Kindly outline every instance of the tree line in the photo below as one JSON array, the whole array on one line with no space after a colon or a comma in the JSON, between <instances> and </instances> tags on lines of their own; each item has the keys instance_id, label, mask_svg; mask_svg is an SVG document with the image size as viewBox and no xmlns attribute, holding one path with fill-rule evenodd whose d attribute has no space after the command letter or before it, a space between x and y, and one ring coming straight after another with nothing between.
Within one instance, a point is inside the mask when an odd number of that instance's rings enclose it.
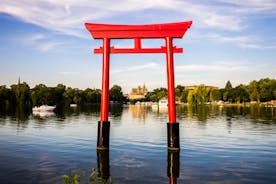
<instances>
[{"instance_id":1,"label":"tree line","mask_svg":"<svg viewBox=\"0 0 276 184\"><path fill-rule=\"evenodd\" d=\"M9 89L4 85L0 86L0 107L6 107L19 106L17 105L24 106L29 106L31 107L43 105L65 105L76 104L80 105L95 104L100 103L101 97L101 90L97 89L92 89L88 88L84 90L81 90L77 88L66 87L66 86L62 84L58 84L57 86L53 87L48 87L43 84L37 84L34 88L30 88L26 82L21 82L23 83L18 82L18 84L12 84ZM110 100L115 101L121 103L127 100L123 95L122 89L119 85L114 85L110 90Z\"/></svg>"},{"instance_id":2,"label":"tree line","mask_svg":"<svg viewBox=\"0 0 276 184\"><path fill-rule=\"evenodd\" d=\"M100 103L101 97L101 89L92 89L88 88L84 90L76 88L67 87L63 84L59 84L54 87L48 87L43 84L39 84L32 88L25 82L18 82L18 84L13 84L9 88L4 85L0 86L0 107L15 106L20 105L33 107L34 106L47 105L63 105L76 104L80 105ZM202 104L209 102L223 101L233 103L240 103L253 101L260 102L265 102L273 100L276 100L276 79L263 78L258 81L255 80L246 85L241 84L233 88L230 81L227 81L226 86L222 89L206 87L203 83L192 90L185 89L185 86L177 85L175 89L175 95L176 101L193 104ZM167 88L157 88L152 91L147 93L145 99L140 99L138 100L157 102L163 98L167 98ZM122 103L129 100L123 95L122 88L117 85L111 87L109 96L111 101Z\"/></svg>"},{"instance_id":3,"label":"tree line","mask_svg":"<svg viewBox=\"0 0 276 184\"><path fill-rule=\"evenodd\" d=\"M207 102L215 102L222 101L232 103L240 103L253 101L258 102L265 102L273 100L276 100L276 79L263 78L258 81L254 80L247 85L241 84L235 87L232 87L231 81L227 81L227 82L224 88L212 88L208 87L203 84L199 85L192 90L185 89L185 86L177 85L175 89L175 95L176 101L192 104L203 104ZM148 93L145 100L156 102L163 98L167 98L167 88L157 88Z\"/></svg>"}]
</instances>

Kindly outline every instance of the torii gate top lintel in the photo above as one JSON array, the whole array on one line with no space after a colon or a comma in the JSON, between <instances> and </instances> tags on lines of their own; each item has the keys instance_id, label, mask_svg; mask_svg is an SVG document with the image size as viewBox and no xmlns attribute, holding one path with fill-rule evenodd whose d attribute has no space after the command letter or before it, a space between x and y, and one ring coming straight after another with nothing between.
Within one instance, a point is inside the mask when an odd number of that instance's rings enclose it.
<instances>
[{"instance_id":1,"label":"torii gate top lintel","mask_svg":"<svg viewBox=\"0 0 276 184\"><path fill-rule=\"evenodd\" d=\"M170 23L160 24L138 25L125 25L107 24L85 23L86 28L88 29L94 39L109 38L117 39L124 38L163 38L167 37L176 38L182 38L187 29L191 26L192 22L193 21L189 21L185 22L180 22Z\"/></svg>"},{"instance_id":2,"label":"torii gate top lintel","mask_svg":"<svg viewBox=\"0 0 276 184\"><path fill-rule=\"evenodd\" d=\"M141 39L168 38L172 39L173 38L182 38L187 30L191 25L193 21L189 21L185 22L181 22L160 24L140 25L125 25L105 24L89 23L85 23L86 28L87 28L91 35L95 39L125 39L134 38L134 48L115 48L111 45L110 48L109 53L166 53L166 47L162 46L159 48L142 48ZM184 49L173 46L172 51L175 53L182 53ZM103 54L103 47L93 49L95 54Z\"/></svg>"}]
</instances>

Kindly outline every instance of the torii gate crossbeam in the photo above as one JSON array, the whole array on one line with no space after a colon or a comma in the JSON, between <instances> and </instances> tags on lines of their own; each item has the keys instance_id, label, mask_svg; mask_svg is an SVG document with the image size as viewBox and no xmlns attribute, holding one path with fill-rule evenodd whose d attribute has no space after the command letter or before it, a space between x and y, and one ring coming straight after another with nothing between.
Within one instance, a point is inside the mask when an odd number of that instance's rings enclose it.
<instances>
[{"instance_id":1,"label":"torii gate crossbeam","mask_svg":"<svg viewBox=\"0 0 276 184\"><path fill-rule=\"evenodd\" d=\"M99 54L103 54L102 67L102 89L100 113L100 120L98 123L98 130L97 149L109 149L109 137L110 123L108 120L109 98L109 58L110 54L117 54L150 53L165 53L166 55L167 78L168 96L168 121L167 125L168 141L168 150L180 151L179 136L179 125L176 121L174 78L174 66L173 53L182 53L184 49L173 46L173 38L182 38L187 30L192 25L192 20L187 22L181 22L162 24L140 25L119 25L105 24L85 23L86 27L94 39L103 39L103 46L98 48L94 49L94 53ZM128 39L130 38L134 39L134 44L133 48L116 48L110 45L110 39ZM160 48L142 48L141 39L155 39L153 38L165 39L165 46L161 46Z\"/></svg>"}]
</instances>

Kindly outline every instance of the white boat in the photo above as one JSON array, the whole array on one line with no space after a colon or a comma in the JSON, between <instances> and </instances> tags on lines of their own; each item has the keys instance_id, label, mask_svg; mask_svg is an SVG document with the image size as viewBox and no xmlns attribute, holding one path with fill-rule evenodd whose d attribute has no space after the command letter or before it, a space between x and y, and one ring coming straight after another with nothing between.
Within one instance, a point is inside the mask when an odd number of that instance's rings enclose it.
<instances>
[{"instance_id":1,"label":"white boat","mask_svg":"<svg viewBox=\"0 0 276 184\"><path fill-rule=\"evenodd\" d=\"M77 107L77 104L70 104L70 107Z\"/></svg>"},{"instance_id":2,"label":"white boat","mask_svg":"<svg viewBox=\"0 0 276 184\"><path fill-rule=\"evenodd\" d=\"M50 111L33 111L33 115L36 116L38 116L42 118L47 117L53 116L56 114L54 112Z\"/></svg>"},{"instance_id":3,"label":"white boat","mask_svg":"<svg viewBox=\"0 0 276 184\"><path fill-rule=\"evenodd\" d=\"M137 105L141 105L140 101L138 101L134 104Z\"/></svg>"},{"instance_id":4,"label":"white boat","mask_svg":"<svg viewBox=\"0 0 276 184\"><path fill-rule=\"evenodd\" d=\"M162 99L157 103L153 103L151 107L152 107L152 111L155 112L163 113L164 111L164 113L167 112L168 107L168 103L167 99Z\"/></svg>"},{"instance_id":5,"label":"white boat","mask_svg":"<svg viewBox=\"0 0 276 184\"><path fill-rule=\"evenodd\" d=\"M168 100L166 99L161 99L160 101L159 99L158 105L159 109L162 108L168 108Z\"/></svg>"},{"instance_id":6,"label":"white boat","mask_svg":"<svg viewBox=\"0 0 276 184\"><path fill-rule=\"evenodd\" d=\"M32 110L34 112L40 112L53 111L55 108L55 106L41 105L43 106L36 107L38 106L33 107Z\"/></svg>"},{"instance_id":7,"label":"white boat","mask_svg":"<svg viewBox=\"0 0 276 184\"><path fill-rule=\"evenodd\" d=\"M158 103L153 103L151 106L152 110L154 111L158 111Z\"/></svg>"}]
</instances>

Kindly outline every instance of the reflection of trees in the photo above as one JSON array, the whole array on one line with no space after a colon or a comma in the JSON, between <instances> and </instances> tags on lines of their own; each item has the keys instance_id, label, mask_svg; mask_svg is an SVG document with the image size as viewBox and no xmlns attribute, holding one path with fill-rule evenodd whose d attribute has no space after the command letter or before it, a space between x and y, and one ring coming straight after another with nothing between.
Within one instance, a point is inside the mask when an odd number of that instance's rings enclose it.
<instances>
[{"instance_id":1,"label":"reflection of trees","mask_svg":"<svg viewBox=\"0 0 276 184\"><path fill-rule=\"evenodd\" d=\"M31 113L31 112L30 108L27 108L23 106L20 105L16 107L15 116L17 121L20 122L26 122L24 121L28 120L29 116Z\"/></svg>"},{"instance_id":2,"label":"reflection of trees","mask_svg":"<svg viewBox=\"0 0 276 184\"><path fill-rule=\"evenodd\" d=\"M122 115L123 109L123 104L110 104L109 111L110 111L110 115L115 119L120 120Z\"/></svg>"},{"instance_id":3,"label":"reflection of trees","mask_svg":"<svg viewBox=\"0 0 276 184\"><path fill-rule=\"evenodd\" d=\"M229 105L231 106L225 106L224 105L223 110L225 114L228 130L229 133L231 133L232 126L233 122L233 119L235 122L235 119L240 119L246 117L246 116L248 113L248 108L242 105L233 105L235 106Z\"/></svg>"},{"instance_id":4,"label":"reflection of trees","mask_svg":"<svg viewBox=\"0 0 276 184\"><path fill-rule=\"evenodd\" d=\"M268 107L264 107L257 105L251 105L250 108L250 118L253 123L274 123L276 122L275 109L275 108L271 107L273 108Z\"/></svg>"},{"instance_id":5,"label":"reflection of trees","mask_svg":"<svg viewBox=\"0 0 276 184\"><path fill-rule=\"evenodd\" d=\"M237 119L238 118L244 118L249 119L251 122L256 123L272 123L276 122L276 117L274 113L273 115L273 111L276 109L271 108L267 108L259 105L255 105L245 106L240 105L238 106L225 106L223 109L224 113L225 111L226 120L228 124L228 126L232 126L231 125L233 118ZM250 118L245 118L247 117L249 117Z\"/></svg>"},{"instance_id":6,"label":"reflection of trees","mask_svg":"<svg viewBox=\"0 0 276 184\"><path fill-rule=\"evenodd\" d=\"M18 132L20 129L24 129L26 128L28 124L28 120L31 113L31 111L29 107L25 107L24 105L18 105L16 108L8 107L1 108L0 111L1 112L0 115L1 118L5 118L9 117L11 118L9 122L10 123L17 128Z\"/></svg>"},{"instance_id":7,"label":"reflection of trees","mask_svg":"<svg viewBox=\"0 0 276 184\"><path fill-rule=\"evenodd\" d=\"M185 105L177 105L176 107L176 111L177 119L180 120L184 119L187 115L187 106Z\"/></svg>"},{"instance_id":8,"label":"reflection of trees","mask_svg":"<svg viewBox=\"0 0 276 184\"><path fill-rule=\"evenodd\" d=\"M67 106L61 105L63 104L60 104L56 105L56 107L54 111L57 117L61 119L59 120L63 120L67 117L70 116L74 116L79 115L81 111L82 111L86 112L85 111L89 110L89 108L84 106L80 106L82 105L72 108Z\"/></svg>"},{"instance_id":9,"label":"reflection of trees","mask_svg":"<svg viewBox=\"0 0 276 184\"><path fill-rule=\"evenodd\" d=\"M147 115L147 106L133 105L129 105L129 111L135 119L136 118L137 118L143 121L144 122L146 121Z\"/></svg>"},{"instance_id":10,"label":"reflection of trees","mask_svg":"<svg viewBox=\"0 0 276 184\"><path fill-rule=\"evenodd\" d=\"M247 106L239 105L227 105L223 106L211 105L194 106L190 105L179 105L176 107L177 113L177 120L180 121L193 121L204 125L207 120L211 120L219 117L223 118L230 132L235 122L248 122L262 124L269 124L276 123L276 108L264 107L260 105L253 105ZM99 120L100 112L100 104L95 105L80 105L75 108L70 108L63 106L57 106L54 117L46 117L42 118L34 115L30 116L32 112L29 107L20 106L7 108L4 107L0 108L0 119L6 119L8 118L12 121L1 121L2 126L7 122L11 122L12 126L24 129L28 124L30 117L34 119L38 126L44 126L43 122L47 122L50 118L57 119L57 125L61 127L65 125L69 121L63 121L70 117L80 116L85 119L90 121L92 116L96 120ZM150 108L145 106L131 105L127 108L123 108L123 106L118 104L110 104L110 115L111 121L116 120L112 123L120 124L123 112L130 115L134 118L136 118L140 121L145 123L149 118ZM152 113L153 118L166 121L167 117L167 111L165 114L157 113Z\"/></svg>"},{"instance_id":11,"label":"reflection of trees","mask_svg":"<svg viewBox=\"0 0 276 184\"><path fill-rule=\"evenodd\" d=\"M202 122L206 122L207 118L208 107L204 105L196 105L198 106L194 106L195 110L195 114L198 120Z\"/></svg>"},{"instance_id":12,"label":"reflection of trees","mask_svg":"<svg viewBox=\"0 0 276 184\"><path fill-rule=\"evenodd\" d=\"M15 107L6 107L0 108L0 117L6 118L4 117L8 116L12 117L15 120L19 122L26 122L24 121L28 120L30 113L31 115L31 110L28 105L28 107L26 107L22 105L19 105L14 108Z\"/></svg>"},{"instance_id":13,"label":"reflection of trees","mask_svg":"<svg viewBox=\"0 0 276 184\"><path fill-rule=\"evenodd\" d=\"M17 108L9 107L0 108L0 117L6 118L8 116L12 118L14 120L20 123L23 123L28 120L31 113L31 109L28 107L26 107L22 105L18 105L18 106L15 107Z\"/></svg>"},{"instance_id":14,"label":"reflection of trees","mask_svg":"<svg viewBox=\"0 0 276 184\"><path fill-rule=\"evenodd\" d=\"M206 119L214 118L219 114L218 107L213 106L199 105L187 105L183 106L178 106L177 109L177 114L179 119L182 119L186 117L187 114L188 119L195 119L199 121L200 122L205 122L208 120Z\"/></svg>"},{"instance_id":15,"label":"reflection of trees","mask_svg":"<svg viewBox=\"0 0 276 184\"><path fill-rule=\"evenodd\" d=\"M208 113L209 109L208 111L208 106L202 105L188 105L187 108L187 114L189 118L194 119L194 117L196 117L198 121L202 122L206 122Z\"/></svg>"},{"instance_id":16,"label":"reflection of trees","mask_svg":"<svg viewBox=\"0 0 276 184\"><path fill-rule=\"evenodd\" d=\"M257 105L252 105L248 107L246 106L240 105L218 106L214 105L208 106L193 106L189 105L189 106L178 108L178 112L179 114L179 110L181 114L186 113L186 108L187 110L187 114L188 118L193 119L197 118L197 120L204 122L208 119L215 118L219 117L217 116L222 116L226 118L226 121L229 128L231 128L233 120L234 119L236 119L245 118L249 116L251 121L255 123L261 123L276 122L275 109L271 108L268 108ZM179 116L183 118L183 115Z\"/></svg>"},{"instance_id":17,"label":"reflection of trees","mask_svg":"<svg viewBox=\"0 0 276 184\"><path fill-rule=\"evenodd\" d=\"M100 105L98 104L85 104L83 105L79 105L75 108L65 107L58 109L55 110L57 116L60 117L72 116L76 116L82 114L86 115L87 116L100 116Z\"/></svg>"},{"instance_id":18,"label":"reflection of trees","mask_svg":"<svg viewBox=\"0 0 276 184\"><path fill-rule=\"evenodd\" d=\"M231 133L232 127L232 120L234 116L234 108L232 107L226 107L225 110L226 120L227 124L228 132Z\"/></svg>"}]
</instances>

